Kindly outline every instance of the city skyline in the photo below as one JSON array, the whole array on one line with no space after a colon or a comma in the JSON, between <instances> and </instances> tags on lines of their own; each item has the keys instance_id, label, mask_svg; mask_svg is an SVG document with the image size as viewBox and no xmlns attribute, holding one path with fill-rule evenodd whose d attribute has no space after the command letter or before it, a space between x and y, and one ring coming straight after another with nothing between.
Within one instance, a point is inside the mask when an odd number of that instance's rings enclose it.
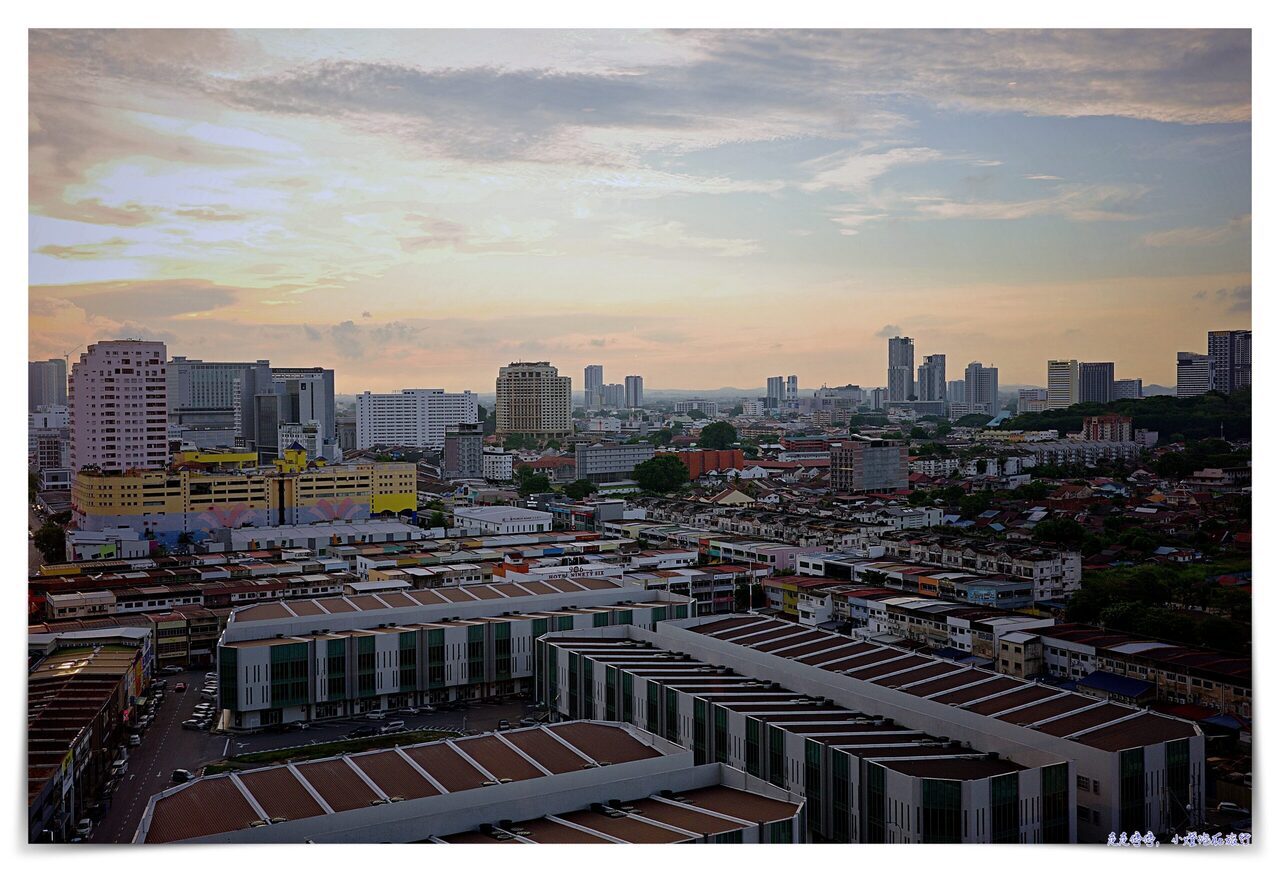
<instances>
[{"instance_id":1,"label":"city skyline","mask_svg":"<svg viewBox=\"0 0 1280 872\"><path fill-rule=\"evenodd\" d=\"M1204 331L1251 328L1251 45L1248 31L965 32L283 31L32 31L30 38L30 360L61 357L101 338L146 337L190 357L333 366L341 393L420 386L488 391L498 367L515 360L549 360L576 380L587 363L644 375L652 390L750 386L775 371L799 373L802 384L880 383L886 336L916 337L919 353L997 362L1007 384L1043 384L1045 359L1115 360L1117 374L1172 386L1176 351L1202 348ZM691 322L691 314L714 318L715 331Z\"/></svg>"}]
</instances>

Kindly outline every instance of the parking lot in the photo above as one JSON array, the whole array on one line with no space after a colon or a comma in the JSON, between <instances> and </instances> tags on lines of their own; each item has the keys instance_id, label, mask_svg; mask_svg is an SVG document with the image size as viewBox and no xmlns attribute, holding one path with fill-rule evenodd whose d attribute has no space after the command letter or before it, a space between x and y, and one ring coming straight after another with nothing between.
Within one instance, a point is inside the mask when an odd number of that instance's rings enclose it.
<instances>
[{"instance_id":1,"label":"parking lot","mask_svg":"<svg viewBox=\"0 0 1280 872\"><path fill-rule=\"evenodd\" d=\"M393 721L404 720L406 730L421 730L426 729L462 732L483 732L495 730L501 720L506 720L516 727L522 717L538 716L531 703L522 701L506 702L473 702L466 709L409 715L391 712L382 720L374 720L364 716L359 716L316 722L304 730L284 732L264 732L230 737L228 756L335 741L343 738L353 730L362 727L380 728Z\"/></svg>"},{"instance_id":2,"label":"parking lot","mask_svg":"<svg viewBox=\"0 0 1280 872\"><path fill-rule=\"evenodd\" d=\"M191 716L200 696L200 687L204 680L203 670L167 676L169 690L156 712L153 722L141 735L141 745L129 749L127 768L117 788L107 800L106 812L88 840L97 843L127 842L131 840L150 797L171 785L172 771L181 768L193 771L224 756L227 738L206 732L182 729L182 722ZM178 693L174 688L180 682L188 684L186 692Z\"/></svg>"}]
</instances>

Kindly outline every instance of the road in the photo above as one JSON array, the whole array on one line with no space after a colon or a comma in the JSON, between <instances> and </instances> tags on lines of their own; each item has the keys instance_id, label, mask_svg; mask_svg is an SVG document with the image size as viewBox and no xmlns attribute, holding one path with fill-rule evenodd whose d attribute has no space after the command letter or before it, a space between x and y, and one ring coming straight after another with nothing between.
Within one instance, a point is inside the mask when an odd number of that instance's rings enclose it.
<instances>
[{"instance_id":1,"label":"road","mask_svg":"<svg viewBox=\"0 0 1280 872\"><path fill-rule=\"evenodd\" d=\"M131 841L150 797L170 786L172 770L180 768L196 771L201 767L222 757L227 741L226 737L199 731L182 729L181 723L190 716L199 698L204 671L196 671L167 676L169 691L149 729L143 733L141 746L130 750L128 766L123 781L110 799L110 806L89 840L96 843L125 843ZM172 689L181 681L189 686L185 692L179 693Z\"/></svg>"}]
</instances>

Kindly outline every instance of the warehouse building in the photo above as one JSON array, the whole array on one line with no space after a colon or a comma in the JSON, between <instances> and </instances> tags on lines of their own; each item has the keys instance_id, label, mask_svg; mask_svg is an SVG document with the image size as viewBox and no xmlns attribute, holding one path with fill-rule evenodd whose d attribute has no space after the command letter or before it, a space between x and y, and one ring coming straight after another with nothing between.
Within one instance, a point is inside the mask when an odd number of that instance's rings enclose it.
<instances>
[{"instance_id":1,"label":"warehouse building","mask_svg":"<svg viewBox=\"0 0 1280 872\"><path fill-rule=\"evenodd\" d=\"M627 624L651 628L661 620L688 617L691 599L664 591L645 592L620 582L601 578L554 579L449 587L266 603L234 611L218 644L219 699L225 728L245 729L456 700L471 700L526 692L532 689L534 639L545 633Z\"/></svg>"},{"instance_id":2,"label":"warehouse building","mask_svg":"<svg viewBox=\"0 0 1280 872\"><path fill-rule=\"evenodd\" d=\"M653 631L614 627L540 640L539 694L552 709L571 717L615 714L695 749L695 760L707 755L808 795L810 830L816 837L859 842L932 841L1097 842L1118 831L1168 832L1204 819L1204 735L1189 722L939 659L758 616L736 616L663 623Z\"/></svg>"},{"instance_id":3,"label":"warehouse building","mask_svg":"<svg viewBox=\"0 0 1280 872\"><path fill-rule=\"evenodd\" d=\"M789 843L800 840L803 798L718 763L695 765L690 752L653 734L619 723L573 722L399 747L201 778L163 792L151 798L134 839L136 843L318 843L563 844Z\"/></svg>"}]
</instances>

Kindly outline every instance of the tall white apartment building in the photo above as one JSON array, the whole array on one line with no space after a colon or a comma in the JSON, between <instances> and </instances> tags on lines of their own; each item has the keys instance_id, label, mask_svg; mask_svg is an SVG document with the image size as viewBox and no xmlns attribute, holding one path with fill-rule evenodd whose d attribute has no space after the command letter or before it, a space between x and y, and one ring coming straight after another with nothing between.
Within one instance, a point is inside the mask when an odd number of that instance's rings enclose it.
<instances>
[{"instance_id":1,"label":"tall white apartment building","mask_svg":"<svg viewBox=\"0 0 1280 872\"><path fill-rule=\"evenodd\" d=\"M67 402L67 364L65 360L56 358L48 361L29 361L29 383L28 406L30 412L34 412L42 406L65 406Z\"/></svg>"},{"instance_id":2,"label":"tall white apartment building","mask_svg":"<svg viewBox=\"0 0 1280 872\"><path fill-rule=\"evenodd\" d=\"M1209 391L1215 383L1214 360L1210 355L1179 351L1177 355L1177 370L1176 395L1181 398L1200 395Z\"/></svg>"},{"instance_id":3,"label":"tall white apartment building","mask_svg":"<svg viewBox=\"0 0 1280 872\"><path fill-rule=\"evenodd\" d=\"M1079 403L1079 361L1073 360L1063 360L1049 360L1047 364L1048 392L1047 409L1065 408Z\"/></svg>"},{"instance_id":4,"label":"tall white apartment building","mask_svg":"<svg viewBox=\"0 0 1280 872\"><path fill-rule=\"evenodd\" d=\"M982 366L979 362L972 362L966 369L966 401L972 413L981 408L983 412L995 416L999 410L998 368Z\"/></svg>"},{"instance_id":5,"label":"tall white apartment building","mask_svg":"<svg viewBox=\"0 0 1280 872\"><path fill-rule=\"evenodd\" d=\"M597 409L602 407L604 402L603 391L604 382L602 365L587 365L584 369L584 406L588 409Z\"/></svg>"},{"instance_id":6,"label":"tall white apartment building","mask_svg":"<svg viewBox=\"0 0 1280 872\"><path fill-rule=\"evenodd\" d=\"M73 366L68 393L69 423L71 434L70 460L73 473L87 466L96 466L105 471L164 468L168 459L166 365L166 348L163 342L136 340L114 340L92 344Z\"/></svg>"},{"instance_id":7,"label":"tall white apartment building","mask_svg":"<svg viewBox=\"0 0 1280 872\"><path fill-rule=\"evenodd\" d=\"M888 340L888 402L905 402L914 395L915 360L914 355L914 342L912 338L895 336Z\"/></svg>"},{"instance_id":8,"label":"tall white apartment building","mask_svg":"<svg viewBox=\"0 0 1280 872\"><path fill-rule=\"evenodd\" d=\"M566 376L559 376L557 367L545 362L515 362L500 368L496 383L496 402L495 406L496 430L498 434L518 433L544 437L558 437L572 435L571 379Z\"/></svg>"},{"instance_id":9,"label":"tall white apartment building","mask_svg":"<svg viewBox=\"0 0 1280 872\"><path fill-rule=\"evenodd\" d=\"M775 410L781 407L784 401L785 387L785 383L782 376L769 376L766 382L766 407Z\"/></svg>"},{"instance_id":10,"label":"tall white apartment building","mask_svg":"<svg viewBox=\"0 0 1280 872\"><path fill-rule=\"evenodd\" d=\"M798 375L790 375L786 377L785 394L784 398L787 403L795 403L798 399Z\"/></svg>"},{"instance_id":11,"label":"tall white apartment building","mask_svg":"<svg viewBox=\"0 0 1280 872\"><path fill-rule=\"evenodd\" d=\"M624 380L624 399L626 407L630 409L640 408L643 404L643 378L638 375L627 375Z\"/></svg>"},{"instance_id":12,"label":"tall white apartment building","mask_svg":"<svg viewBox=\"0 0 1280 872\"><path fill-rule=\"evenodd\" d=\"M478 418L477 396L471 392L448 393L441 389L407 389L392 393L374 393L366 391L356 396L356 447L360 449L378 445L407 445L439 451L444 448L446 430L461 423L476 423Z\"/></svg>"}]
</instances>

